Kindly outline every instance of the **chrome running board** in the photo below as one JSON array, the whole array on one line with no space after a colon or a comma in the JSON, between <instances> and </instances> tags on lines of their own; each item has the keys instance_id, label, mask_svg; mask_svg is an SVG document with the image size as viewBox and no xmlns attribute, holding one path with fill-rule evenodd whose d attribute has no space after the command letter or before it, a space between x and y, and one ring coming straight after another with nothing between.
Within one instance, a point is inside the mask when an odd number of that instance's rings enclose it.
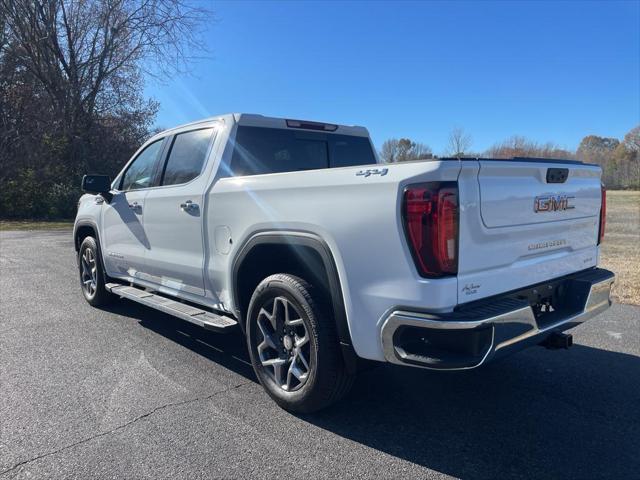
<instances>
[{"instance_id":1,"label":"chrome running board","mask_svg":"<svg viewBox=\"0 0 640 480\"><path fill-rule=\"evenodd\" d=\"M210 330L218 332L229 332L239 323L234 319L192 306L158 294L152 293L141 288L114 283L107 283L104 288L111 293L155 309Z\"/></svg>"}]
</instances>

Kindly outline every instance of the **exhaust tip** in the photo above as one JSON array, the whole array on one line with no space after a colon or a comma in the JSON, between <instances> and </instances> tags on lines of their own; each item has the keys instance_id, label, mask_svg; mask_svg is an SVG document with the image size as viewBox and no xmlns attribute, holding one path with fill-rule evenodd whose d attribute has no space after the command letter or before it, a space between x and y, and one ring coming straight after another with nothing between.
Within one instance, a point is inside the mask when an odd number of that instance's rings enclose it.
<instances>
[{"instance_id":1,"label":"exhaust tip","mask_svg":"<svg viewBox=\"0 0 640 480\"><path fill-rule=\"evenodd\" d=\"M562 332L553 332L539 345L541 345L548 349L566 349L570 348L573 344L573 338L571 334L567 334Z\"/></svg>"}]
</instances>

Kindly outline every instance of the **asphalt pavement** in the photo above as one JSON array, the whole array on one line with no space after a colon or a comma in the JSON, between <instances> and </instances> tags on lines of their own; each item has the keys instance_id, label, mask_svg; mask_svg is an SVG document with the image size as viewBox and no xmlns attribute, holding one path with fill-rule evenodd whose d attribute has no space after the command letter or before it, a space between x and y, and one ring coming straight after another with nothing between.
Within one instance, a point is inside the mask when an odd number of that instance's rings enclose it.
<instances>
[{"instance_id":1,"label":"asphalt pavement","mask_svg":"<svg viewBox=\"0 0 640 480\"><path fill-rule=\"evenodd\" d=\"M618 305L573 331L575 345L569 351L548 351L538 346L470 372L444 373L382 365L361 374L345 401L319 414L300 416L281 410L266 395L254 377L241 334L219 335L123 299L106 309L94 309L84 302L77 279L71 232L0 232L0 478L344 478L604 478L621 479L640 478L640 307Z\"/></svg>"}]
</instances>

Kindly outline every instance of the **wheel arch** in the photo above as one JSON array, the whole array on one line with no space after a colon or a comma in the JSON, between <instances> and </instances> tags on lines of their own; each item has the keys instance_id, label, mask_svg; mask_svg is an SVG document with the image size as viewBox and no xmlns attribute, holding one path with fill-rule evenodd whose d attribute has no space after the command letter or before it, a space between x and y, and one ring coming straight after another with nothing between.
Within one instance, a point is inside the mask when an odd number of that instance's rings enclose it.
<instances>
[{"instance_id":1,"label":"wheel arch","mask_svg":"<svg viewBox=\"0 0 640 480\"><path fill-rule=\"evenodd\" d=\"M74 226L73 236L74 242L74 246L76 253L78 253L81 245L85 238L92 235L95 239L98 247L98 256L102 269L102 273L106 284L109 278L106 273L102 250L102 246L97 225L93 221L84 220L82 221L78 221Z\"/></svg>"},{"instance_id":2,"label":"wheel arch","mask_svg":"<svg viewBox=\"0 0 640 480\"><path fill-rule=\"evenodd\" d=\"M238 251L232 263L232 291L236 316L239 320L242 330L246 332L246 315L250 298L258 283L269 275L276 273L286 273L295 274L304 278L316 286L320 285L332 308L336 330L347 369L352 370L356 369L357 356L352 346L341 285L335 261L329 246L322 238L313 233L301 231L284 231L274 230L257 232L247 239Z\"/></svg>"},{"instance_id":3,"label":"wheel arch","mask_svg":"<svg viewBox=\"0 0 640 480\"><path fill-rule=\"evenodd\" d=\"M98 230L97 227L94 223L87 221L81 221L76 224L74 228L73 239L74 237L74 247L77 253L83 240L88 236L93 236L99 244Z\"/></svg>"}]
</instances>

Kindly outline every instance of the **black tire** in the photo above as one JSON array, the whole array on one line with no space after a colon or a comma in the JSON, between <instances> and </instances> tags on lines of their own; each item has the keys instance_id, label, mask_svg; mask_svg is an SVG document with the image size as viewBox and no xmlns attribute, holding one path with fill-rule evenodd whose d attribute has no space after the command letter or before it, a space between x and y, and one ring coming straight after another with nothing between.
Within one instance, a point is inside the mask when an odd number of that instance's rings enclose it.
<instances>
[{"instance_id":1,"label":"black tire","mask_svg":"<svg viewBox=\"0 0 640 480\"><path fill-rule=\"evenodd\" d=\"M93 237L88 236L83 241L79 249L77 262L78 264L80 283L83 294L87 302L94 307L105 305L113 301L114 296L105 289L105 277L98 244ZM95 266L95 275L92 274L92 270ZM89 259L93 259L93 263ZM89 284L85 283L91 281Z\"/></svg>"},{"instance_id":2,"label":"black tire","mask_svg":"<svg viewBox=\"0 0 640 480\"><path fill-rule=\"evenodd\" d=\"M247 319L247 338L248 348L254 370L261 384L278 405L287 410L300 413L308 413L320 410L340 400L349 390L355 377L347 373L339 344L334 321L328 304L312 286L301 278L287 274L275 274L264 279L255 289L249 305ZM268 336L277 343L278 349L271 349L264 334L264 329L277 323L273 318L279 315L264 316L268 312L291 307L297 312L295 323L299 323L298 331L289 333L289 340L287 344L285 330L290 327L274 328L275 337ZM303 383L294 375L287 377L286 386L276 380L275 367L263 365L263 361L285 361L288 354L294 359L289 361L288 373L297 362L295 369L298 373L308 364L307 374ZM298 347L298 341L303 341L303 337L309 339L302 347ZM278 358L270 358L271 352L275 355L277 350ZM284 307L283 297L288 303L288 307ZM289 386L289 377L294 385Z\"/></svg>"}]
</instances>

